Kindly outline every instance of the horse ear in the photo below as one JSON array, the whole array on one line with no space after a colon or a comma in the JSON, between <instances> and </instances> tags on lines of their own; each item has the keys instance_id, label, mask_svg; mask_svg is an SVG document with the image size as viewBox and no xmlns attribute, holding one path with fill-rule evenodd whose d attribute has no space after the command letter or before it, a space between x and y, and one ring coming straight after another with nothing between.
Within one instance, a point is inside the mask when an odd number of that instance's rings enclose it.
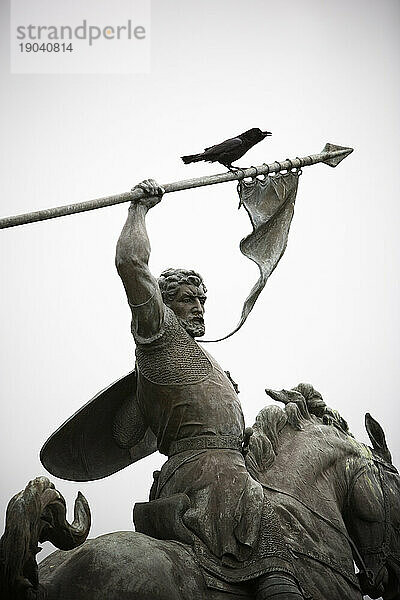
<instances>
[{"instance_id":1,"label":"horse ear","mask_svg":"<svg viewBox=\"0 0 400 600\"><path fill-rule=\"evenodd\" d=\"M283 389L279 391L270 389L266 388L268 389L265 389L266 394L274 400L278 402L280 402L286 405L290 402L290 400L289 395L290 395L288 390Z\"/></svg>"},{"instance_id":2,"label":"horse ear","mask_svg":"<svg viewBox=\"0 0 400 600\"><path fill-rule=\"evenodd\" d=\"M376 452L386 461L391 464L392 460L391 454L387 446L384 432L380 424L368 413L366 413L365 418L365 426L373 447Z\"/></svg>"}]
</instances>

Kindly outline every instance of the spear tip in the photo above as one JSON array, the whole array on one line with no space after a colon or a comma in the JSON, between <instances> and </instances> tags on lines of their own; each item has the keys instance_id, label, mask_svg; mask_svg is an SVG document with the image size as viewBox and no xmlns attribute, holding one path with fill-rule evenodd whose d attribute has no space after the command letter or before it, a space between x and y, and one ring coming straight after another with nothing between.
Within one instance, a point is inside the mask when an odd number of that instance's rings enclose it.
<instances>
[{"instance_id":1,"label":"spear tip","mask_svg":"<svg viewBox=\"0 0 400 600\"><path fill-rule=\"evenodd\" d=\"M329 143L326 143L322 151L322 154L330 153L335 153L334 156L330 156L322 161L323 163L328 165L332 167L336 167L343 159L353 152L353 148L340 146Z\"/></svg>"}]
</instances>

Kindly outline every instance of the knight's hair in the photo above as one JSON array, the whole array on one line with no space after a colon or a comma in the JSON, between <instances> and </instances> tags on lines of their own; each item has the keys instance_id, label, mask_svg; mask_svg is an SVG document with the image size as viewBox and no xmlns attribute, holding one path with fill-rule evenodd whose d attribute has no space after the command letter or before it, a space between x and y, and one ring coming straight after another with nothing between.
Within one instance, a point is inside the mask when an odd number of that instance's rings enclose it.
<instances>
[{"instance_id":1,"label":"knight's hair","mask_svg":"<svg viewBox=\"0 0 400 600\"><path fill-rule=\"evenodd\" d=\"M160 277L158 279L158 284L162 295L163 301L167 304L173 301L178 291L179 287L183 284L193 285L197 287L202 286L206 294L207 290L204 284L203 279L200 274L192 270L169 268L161 273Z\"/></svg>"}]
</instances>

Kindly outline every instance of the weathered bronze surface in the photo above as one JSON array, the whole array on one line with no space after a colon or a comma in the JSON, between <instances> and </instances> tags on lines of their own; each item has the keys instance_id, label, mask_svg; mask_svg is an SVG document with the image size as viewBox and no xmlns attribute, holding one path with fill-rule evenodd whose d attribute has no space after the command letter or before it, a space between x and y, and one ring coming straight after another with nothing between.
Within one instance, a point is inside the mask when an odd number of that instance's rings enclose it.
<instances>
[{"instance_id":1,"label":"weathered bronze surface","mask_svg":"<svg viewBox=\"0 0 400 600\"><path fill-rule=\"evenodd\" d=\"M123 282L132 314L132 333L136 343L136 360L137 382L134 413L127 408L118 433L129 440L132 447L141 442L147 425L157 437L157 450L169 457L158 475L153 490L153 499L141 509L141 532L165 539L191 540L196 559L206 571L229 583L254 581L257 588L261 576L276 572L293 575L292 560L284 541L279 522L260 484L248 473L242 451L244 420L236 391L226 374L216 362L194 339L205 335L204 308L207 291L201 276L193 271L170 269L163 272L158 282L148 269L150 249L145 222L146 212L161 200L163 190L151 179L140 185L146 195L144 199L132 203L117 246L116 265ZM181 511L180 530L185 532L183 539L175 532L177 509L166 510L165 506L173 504L173 498L186 510ZM261 535L263 525L269 532L268 540ZM124 424L131 433L123 430Z\"/></svg>"},{"instance_id":2,"label":"weathered bronze surface","mask_svg":"<svg viewBox=\"0 0 400 600\"><path fill-rule=\"evenodd\" d=\"M400 535L398 524L400 509L400 477L391 462L383 431L377 422L367 415L366 424L373 448L357 442L351 435L339 415L328 408L310 386L298 386L297 391L279 393L286 405L283 409L270 404L257 417L245 460L251 472L261 483L282 523L285 537L294 555L296 573L306 598L337 600L360 600L363 594L393 600L399 597L399 573ZM199 568L190 544L151 538L139 532L117 532L87 541L75 550L57 551L45 559L39 566L40 589L32 566L37 542L47 538L37 532L47 527L46 511L40 508L47 493L57 494L43 478L32 483L12 500L7 514L6 531L1 541L2 571L2 598L44 598L45 591L49 600L119 600L127 598L140 600L249 599L255 597L249 584L232 585ZM80 499L81 535L87 534L88 512ZM360 569L359 577L354 574L353 558ZM34 501L26 502L27 492ZM15 560L17 549L22 556Z\"/></svg>"},{"instance_id":3,"label":"weathered bronze surface","mask_svg":"<svg viewBox=\"0 0 400 600\"><path fill-rule=\"evenodd\" d=\"M251 177L257 174L277 173L283 170L308 166L321 162L330 166L334 167L351 153L354 149L327 143L322 152L304 157L284 160L249 168L235 173L229 172L180 181L163 185L166 193L178 191L231 181L239 180L244 177ZM33 212L0 219L0 229L18 226L39 221L56 218L127 202L141 198L143 193L138 189L133 192L127 192L97 199Z\"/></svg>"},{"instance_id":4,"label":"weathered bronze surface","mask_svg":"<svg viewBox=\"0 0 400 600\"><path fill-rule=\"evenodd\" d=\"M136 373L133 371L128 374L98 394L69 419L49 438L41 450L40 457L43 464L50 473L60 478L75 481L88 481L106 477L157 450L156 438L148 427L144 436L134 449L123 444L121 440L117 443L118 436L115 430L117 415L124 410L124 406L134 397L136 388Z\"/></svg>"},{"instance_id":5,"label":"weathered bronze surface","mask_svg":"<svg viewBox=\"0 0 400 600\"><path fill-rule=\"evenodd\" d=\"M205 334L204 312L207 290L201 275L193 271L167 268L157 281L148 268L150 249L145 220L148 210L160 202L164 191L151 179L140 184L141 194L132 203L117 246L116 263L132 313L132 332L136 345L136 369L99 394L52 435L42 449L41 459L50 472L61 478L86 481L107 476L158 449L168 459L155 475L148 502L134 505L135 532L120 532L87 541L91 515L86 500L78 495L72 526L65 519L65 500L46 478L37 478L11 500L7 513L6 529L0 543L0 592L7 599L89 600L93 599L182 600L197 598L253 598L257 600L360 599L363 594L393 600L400 599L400 531L397 523L400 512L400 477L392 464L382 427L367 414L366 427L374 449L359 444L350 433L346 422L336 411L328 408L321 395L308 383L289 390L265 390L269 396L285 405L283 409L272 404L261 411L251 429L246 429L235 382L195 340ZM35 558L39 541L51 540L60 550L43 561L39 575ZM277 238L284 239L290 222L294 199L289 195L288 214L276 222Z\"/></svg>"}]
</instances>

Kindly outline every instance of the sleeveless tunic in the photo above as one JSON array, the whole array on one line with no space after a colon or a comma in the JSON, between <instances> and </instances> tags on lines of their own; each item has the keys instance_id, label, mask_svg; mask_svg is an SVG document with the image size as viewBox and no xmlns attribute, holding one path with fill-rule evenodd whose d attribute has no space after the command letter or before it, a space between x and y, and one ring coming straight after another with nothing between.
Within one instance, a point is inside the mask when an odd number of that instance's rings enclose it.
<instances>
[{"instance_id":1,"label":"sleeveless tunic","mask_svg":"<svg viewBox=\"0 0 400 600\"><path fill-rule=\"evenodd\" d=\"M179 323L175 315L167 306L165 310L164 323L158 335L148 342L136 336L137 382L136 398L145 422L157 437L159 451L167 455L170 444L183 438L227 435L242 438L244 429L244 420L239 400L232 384L216 361L191 338ZM258 539L264 500L262 486L249 475L241 452L227 449L208 449L204 450L186 450L170 458L163 466L158 481L155 498L164 498L177 493L185 493L192 504L183 517L185 525L191 530L200 545L205 545L206 551L230 567L237 566L250 557Z\"/></svg>"}]
</instances>

